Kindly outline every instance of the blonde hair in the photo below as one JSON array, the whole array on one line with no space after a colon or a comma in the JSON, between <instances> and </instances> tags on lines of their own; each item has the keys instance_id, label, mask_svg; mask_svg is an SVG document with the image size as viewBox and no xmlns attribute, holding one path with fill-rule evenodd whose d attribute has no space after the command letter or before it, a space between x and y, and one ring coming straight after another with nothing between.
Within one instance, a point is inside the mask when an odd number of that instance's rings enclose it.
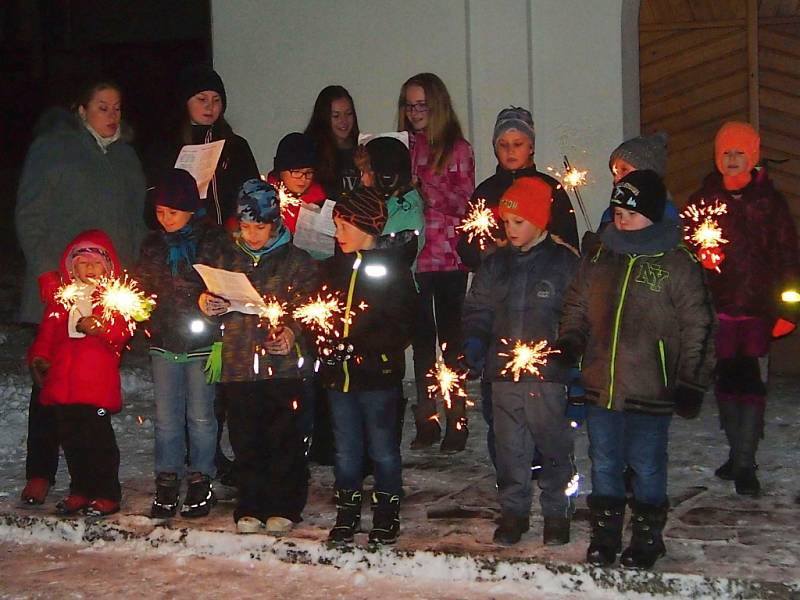
<instances>
[{"instance_id":1,"label":"blonde hair","mask_svg":"<svg viewBox=\"0 0 800 600\"><path fill-rule=\"evenodd\" d=\"M449 93L443 81L436 75L432 73L419 73L406 81L401 88L398 103L398 131L414 131L412 126L406 115L406 89L411 86L418 86L424 90L426 103L429 107L428 120L426 131L427 140L430 148L433 167L436 172L441 173L448 163L452 155L455 144L460 139L464 139L459 120L453 108Z\"/></svg>"}]
</instances>

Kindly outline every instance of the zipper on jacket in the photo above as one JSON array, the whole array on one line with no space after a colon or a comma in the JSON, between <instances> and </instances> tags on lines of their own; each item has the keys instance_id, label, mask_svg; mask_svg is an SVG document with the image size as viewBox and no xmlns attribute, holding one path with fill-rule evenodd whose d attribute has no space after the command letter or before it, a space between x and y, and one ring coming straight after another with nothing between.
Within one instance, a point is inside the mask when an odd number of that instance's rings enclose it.
<instances>
[{"instance_id":1,"label":"zipper on jacket","mask_svg":"<svg viewBox=\"0 0 800 600\"><path fill-rule=\"evenodd\" d=\"M638 256L630 257L623 282L619 302L617 308L614 325L614 332L612 340L610 367L609 399L606 409L612 409L615 378L615 363L617 347L621 322L622 311L632 268Z\"/></svg>"},{"instance_id":2,"label":"zipper on jacket","mask_svg":"<svg viewBox=\"0 0 800 600\"><path fill-rule=\"evenodd\" d=\"M663 340L659 338L658 342L659 352L661 364L664 386L665 388L668 387L668 380L666 367L665 354L665 346Z\"/></svg>"},{"instance_id":3,"label":"zipper on jacket","mask_svg":"<svg viewBox=\"0 0 800 600\"><path fill-rule=\"evenodd\" d=\"M344 319L343 338L348 337L349 333L350 314L351 310L353 297L359 268L362 261L362 257L361 253L356 251L356 259L353 264L348 290ZM345 377L343 387L343 392L349 392L350 375L347 359L342 364L343 371Z\"/></svg>"}]
</instances>

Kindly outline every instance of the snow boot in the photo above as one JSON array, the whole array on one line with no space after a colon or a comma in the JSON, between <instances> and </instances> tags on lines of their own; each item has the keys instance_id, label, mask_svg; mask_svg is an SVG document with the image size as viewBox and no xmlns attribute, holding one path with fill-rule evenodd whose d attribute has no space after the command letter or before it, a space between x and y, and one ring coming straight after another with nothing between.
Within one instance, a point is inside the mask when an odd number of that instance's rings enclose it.
<instances>
[{"instance_id":1,"label":"snow boot","mask_svg":"<svg viewBox=\"0 0 800 600\"><path fill-rule=\"evenodd\" d=\"M335 543L352 543L354 538L354 534L360 530L362 495L361 490L336 490L335 495L337 510L337 515L336 522L329 534L329 541Z\"/></svg>"},{"instance_id":2,"label":"snow boot","mask_svg":"<svg viewBox=\"0 0 800 600\"><path fill-rule=\"evenodd\" d=\"M510 546L519 542L523 533L527 532L530 528L528 515L520 516L504 513L500 517L499 525L494 532L493 539L494 543L505 546Z\"/></svg>"},{"instance_id":3,"label":"snow boot","mask_svg":"<svg viewBox=\"0 0 800 600\"><path fill-rule=\"evenodd\" d=\"M152 504L150 514L151 518L167 518L174 517L177 511L179 499L179 493L180 483L175 473L159 473L156 479L156 492Z\"/></svg>"},{"instance_id":4,"label":"snow boot","mask_svg":"<svg viewBox=\"0 0 800 600\"><path fill-rule=\"evenodd\" d=\"M258 518L253 516L243 516L236 521L237 534L250 534L262 532L266 527L266 523Z\"/></svg>"},{"instance_id":5,"label":"snow boot","mask_svg":"<svg viewBox=\"0 0 800 600\"><path fill-rule=\"evenodd\" d=\"M90 500L87 496L71 493L56 504L56 513L60 515L71 515L76 513L89 506Z\"/></svg>"},{"instance_id":6,"label":"snow boot","mask_svg":"<svg viewBox=\"0 0 800 600\"><path fill-rule=\"evenodd\" d=\"M400 527L399 513L400 495L373 491L372 496L373 522L368 540L370 544L392 544L396 542Z\"/></svg>"},{"instance_id":7,"label":"snow boot","mask_svg":"<svg viewBox=\"0 0 800 600\"><path fill-rule=\"evenodd\" d=\"M590 544L587 550L586 561L591 564L601 566L610 566L616 561L616 555L622 550L622 536L626 503L624 498L618 498L599 496L593 494L588 496L587 501L590 510L591 532Z\"/></svg>"},{"instance_id":8,"label":"snow boot","mask_svg":"<svg viewBox=\"0 0 800 600\"><path fill-rule=\"evenodd\" d=\"M193 473L189 475L187 492L180 510L181 517L192 518L202 517L208 515L211 509L216 503L216 499L211 482L209 477L201 473Z\"/></svg>"},{"instance_id":9,"label":"snow boot","mask_svg":"<svg viewBox=\"0 0 800 600\"><path fill-rule=\"evenodd\" d=\"M280 516L270 516L265 523L265 533L275 536L279 536L284 535L290 532L294 525L294 522L290 519Z\"/></svg>"},{"instance_id":10,"label":"snow boot","mask_svg":"<svg viewBox=\"0 0 800 600\"><path fill-rule=\"evenodd\" d=\"M716 477L722 480L727 481L731 481L735 479L733 464L732 460L729 458L726 462L716 469L714 473Z\"/></svg>"},{"instance_id":11,"label":"snow boot","mask_svg":"<svg viewBox=\"0 0 800 600\"><path fill-rule=\"evenodd\" d=\"M417 405L412 408L415 416L416 428L416 436L409 447L413 450L417 450L426 448L431 446L441 439L441 428L438 419L437 415L422 416Z\"/></svg>"},{"instance_id":12,"label":"snow boot","mask_svg":"<svg viewBox=\"0 0 800 600\"><path fill-rule=\"evenodd\" d=\"M759 496L761 488L760 483L756 475L757 466L754 465L749 468L744 468L737 471L734 480L736 493L740 495L751 496Z\"/></svg>"},{"instance_id":13,"label":"snow boot","mask_svg":"<svg viewBox=\"0 0 800 600\"><path fill-rule=\"evenodd\" d=\"M544 517L543 543L547 546L555 546L568 544L570 540L570 519L562 517Z\"/></svg>"},{"instance_id":14,"label":"snow boot","mask_svg":"<svg viewBox=\"0 0 800 600\"><path fill-rule=\"evenodd\" d=\"M466 417L458 417L456 418L448 418L445 435L440 447L440 452L448 454L458 453L465 449L466 444L469 433Z\"/></svg>"},{"instance_id":15,"label":"snow boot","mask_svg":"<svg viewBox=\"0 0 800 600\"><path fill-rule=\"evenodd\" d=\"M33 505L40 505L44 503L50 488L50 484L49 480L45 478L34 477L28 480L21 494L21 501L26 504Z\"/></svg>"},{"instance_id":16,"label":"snow boot","mask_svg":"<svg viewBox=\"0 0 800 600\"><path fill-rule=\"evenodd\" d=\"M652 568L656 561L666 554L662 534L667 519L668 503L661 506L652 505L633 501L631 505L633 514L631 521L632 533L630 545L623 551L620 562L625 567L629 568L648 569Z\"/></svg>"},{"instance_id":17,"label":"snow boot","mask_svg":"<svg viewBox=\"0 0 800 600\"><path fill-rule=\"evenodd\" d=\"M101 517L113 514L120 510L120 503L113 500L102 498L94 498L83 510L83 514L89 517Z\"/></svg>"}]
</instances>

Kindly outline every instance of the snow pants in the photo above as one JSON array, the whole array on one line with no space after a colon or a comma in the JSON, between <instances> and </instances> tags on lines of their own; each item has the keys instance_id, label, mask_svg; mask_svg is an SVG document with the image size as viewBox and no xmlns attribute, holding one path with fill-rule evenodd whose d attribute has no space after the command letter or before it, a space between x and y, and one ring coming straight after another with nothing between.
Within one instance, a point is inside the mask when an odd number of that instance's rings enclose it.
<instances>
[{"instance_id":1,"label":"snow pants","mask_svg":"<svg viewBox=\"0 0 800 600\"><path fill-rule=\"evenodd\" d=\"M42 405L39 401L41 388L34 383L32 387L29 406L26 463L26 480L37 478L45 479L54 485L59 459L59 445L58 428L55 407Z\"/></svg>"}]
</instances>

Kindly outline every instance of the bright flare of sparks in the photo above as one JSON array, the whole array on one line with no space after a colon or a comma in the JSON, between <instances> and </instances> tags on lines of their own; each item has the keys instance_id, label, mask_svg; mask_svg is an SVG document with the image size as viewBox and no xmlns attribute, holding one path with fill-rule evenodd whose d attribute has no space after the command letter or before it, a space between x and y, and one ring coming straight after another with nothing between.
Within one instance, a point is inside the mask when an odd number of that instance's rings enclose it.
<instances>
[{"instance_id":1,"label":"bright flare of sparks","mask_svg":"<svg viewBox=\"0 0 800 600\"><path fill-rule=\"evenodd\" d=\"M574 167L571 167L565 171L561 178L562 185L568 190L573 190L586 184L586 180L588 173L586 170L582 171Z\"/></svg>"},{"instance_id":2,"label":"bright flare of sparks","mask_svg":"<svg viewBox=\"0 0 800 600\"><path fill-rule=\"evenodd\" d=\"M727 213L727 205L717 201L712 205L706 205L705 200L701 198L700 205L690 205L681 215L685 222L684 229L686 241L700 248L715 248L729 241L723 237L723 232L716 218L720 215Z\"/></svg>"},{"instance_id":3,"label":"bright flare of sparks","mask_svg":"<svg viewBox=\"0 0 800 600\"><path fill-rule=\"evenodd\" d=\"M560 351L549 348L547 340L541 340L531 344L527 344L517 340L509 353L499 353L499 356L510 358L501 372L501 376L511 372L514 382L518 382L522 373L528 373L536 377L542 376L538 368L547 364L549 355L561 353ZM509 342L502 340L507 346Z\"/></svg>"},{"instance_id":4,"label":"bright flare of sparks","mask_svg":"<svg viewBox=\"0 0 800 600\"><path fill-rule=\"evenodd\" d=\"M480 249L484 250L488 242L493 239L492 232L497 229L498 225L492 211L485 206L485 199L479 198L474 204L470 204L466 215L462 221L459 228L467 234L467 242L470 243L477 238Z\"/></svg>"},{"instance_id":5,"label":"bright flare of sparks","mask_svg":"<svg viewBox=\"0 0 800 600\"><path fill-rule=\"evenodd\" d=\"M275 298L265 298L265 305L260 310L259 316L267 321L270 328L273 329L277 328L281 320L286 315L287 306L287 302L281 302Z\"/></svg>"},{"instance_id":6,"label":"bright flare of sparks","mask_svg":"<svg viewBox=\"0 0 800 600\"><path fill-rule=\"evenodd\" d=\"M320 294L294 309L292 313L293 318L299 321L311 329L323 334L331 334L335 327L337 319L344 311L339 299L333 294L330 293L324 296Z\"/></svg>"},{"instance_id":7,"label":"bright flare of sparks","mask_svg":"<svg viewBox=\"0 0 800 600\"><path fill-rule=\"evenodd\" d=\"M72 309L76 302L85 298L85 292L79 284L74 282L60 286L54 296L55 300L68 310Z\"/></svg>"},{"instance_id":8,"label":"bright flare of sparks","mask_svg":"<svg viewBox=\"0 0 800 600\"><path fill-rule=\"evenodd\" d=\"M137 282L129 278L127 274L120 278L102 278L98 281L97 288L99 292L95 304L103 309L102 319L111 322L117 314L126 322L131 333L135 330L136 323L147 320L155 307L156 303L153 297L146 295L144 291L139 288Z\"/></svg>"},{"instance_id":9,"label":"bright flare of sparks","mask_svg":"<svg viewBox=\"0 0 800 600\"><path fill-rule=\"evenodd\" d=\"M448 410L452 409L452 402L454 398L467 398L465 387L466 373L460 374L447 366L444 362L442 358L439 358L435 366L427 373L427 377L434 381L427 388L430 395L440 394Z\"/></svg>"},{"instance_id":10,"label":"bright flare of sparks","mask_svg":"<svg viewBox=\"0 0 800 600\"><path fill-rule=\"evenodd\" d=\"M277 191L279 200L281 216L285 216L287 211L290 207L300 207L302 203L301 199L290 192L282 182L277 185Z\"/></svg>"}]
</instances>

